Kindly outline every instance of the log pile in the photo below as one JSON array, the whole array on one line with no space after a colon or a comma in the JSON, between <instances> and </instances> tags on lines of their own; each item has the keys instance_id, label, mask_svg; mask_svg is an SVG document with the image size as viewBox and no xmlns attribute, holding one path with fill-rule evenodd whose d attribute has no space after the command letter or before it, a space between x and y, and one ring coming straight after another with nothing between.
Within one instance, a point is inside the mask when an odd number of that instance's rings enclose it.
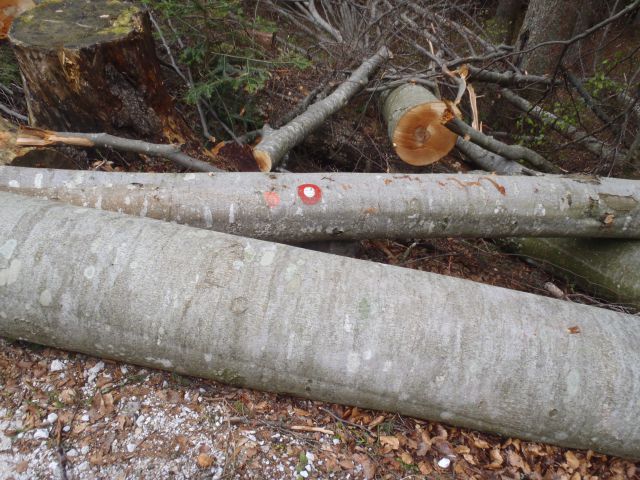
<instances>
[{"instance_id":1,"label":"log pile","mask_svg":"<svg viewBox=\"0 0 640 480\"><path fill-rule=\"evenodd\" d=\"M334 84L326 81L274 130L268 124L233 141L250 152L262 173L227 173L184 152L180 145L194 138L165 87L154 48L149 13L132 5L111 0L90 3L88 15L73 2L45 2L16 19L9 35L24 78L30 125L18 131L10 124L0 137L11 148L0 157L9 166L0 166L0 335L254 388L397 412L512 436L640 459L640 431L630 419L639 418L640 377L640 324L639 317L432 274L307 251L272 242L295 244L335 240L443 238L453 237L510 238L504 242L513 251L568 271L604 296L640 308L640 181L585 175L556 175L564 170L534 148L487 134L481 122L473 82L489 82L497 95L535 121L603 159L606 168L637 165L640 134L628 141L628 128L596 107L605 130L620 133L617 146L531 101L531 91L516 92L508 87L556 87L560 80L544 71L526 73L513 62L514 46L495 45L469 27L430 8L388 0L369 10L361 33L331 24L314 2L267 2L275 12L301 21L328 54L328 42L361 52L360 60ZM385 173L274 173L295 147L362 91L375 98L392 147L401 160L416 167L434 164L454 150L487 172L431 174ZM97 149L106 148L168 159L191 172L170 174L84 172L20 167L27 155L38 157L41 147L60 145ZM396 65L383 35L392 31L426 63L424 69ZM460 55L433 24L448 27L469 45L469 55ZM603 27L640 7L636 0L601 23ZM565 50L583 37L579 35L547 50ZM351 5L342 7L345 17L356 18ZM514 37L513 24L506 23L505 39ZM54 19L55 28L42 27L44 19ZM542 63L561 66L562 56ZM79 15L90 19L77 31ZM637 101L626 107L632 118Z\"/></svg>"}]
</instances>

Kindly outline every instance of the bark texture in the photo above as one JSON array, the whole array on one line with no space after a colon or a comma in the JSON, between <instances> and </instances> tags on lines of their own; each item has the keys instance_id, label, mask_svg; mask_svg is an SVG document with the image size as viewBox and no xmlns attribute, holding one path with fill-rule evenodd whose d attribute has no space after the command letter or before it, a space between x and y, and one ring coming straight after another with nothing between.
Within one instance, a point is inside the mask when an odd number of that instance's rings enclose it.
<instances>
[{"instance_id":1,"label":"bark texture","mask_svg":"<svg viewBox=\"0 0 640 480\"><path fill-rule=\"evenodd\" d=\"M386 60L390 58L391 52L385 47L381 47L377 53L363 63L359 68L355 70L349 78L327 97L313 104L303 113L284 126L276 130L267 129L264 136L260 142L254 149L254 157L261 171L265 172L273 169L292 148L303 141L308 135L319 127L329 117L345 106L354 95L365 87L374 71Z\"/></svg>"},{"instance_id":2,"label":"bark texture","mask_svg":"<svg viewBox=\"0 0 640 480\"><path fill-rule=\"evenodd\" d=\"M583 0L530 0L517 42L518 49L524 51L541 43L556 40L568 40L573 32ZM519 60L521 68L533 74L552 74L559 64L562 55L565 51L565 47L561 45L548 45L522 54Z\"/></svg>"},{"instance_id":3,"label":"bark texture","mask_svg":"<svg viewBox=\"0 0 640 480\"><path fill-rule=\"evenodd\" d=\"M424 272L356 260L167 223L0 193L0 335L244 386L327 401L393 411L505 435L640 459L640 423L629 420L640 418L640 349L640 318Z\"/></svg>"},{"instance_id":4,"label":"bark texture","mask_svg":"<svg viewBox=\"0 0 640 480\"><path fill-rule=\"evenodd\" d=\"M5 167L0 169L0 189L54 199L81 206L88 206L246 236L292 243L326 240L392 238L402 239L457 236L474 237L551 236L640 238L640 182L627 180L544 176L501 177L479 174L393 175L335 173L305 174L224 173L220 174L134 174L85 172L63 172Z\"/></svg>"},{"instance_id":5,"label":"bark texture","mask_svg":"<svg viewBox=\"0 0 640 480\"><path fill-rule=\"evenodd\" d=\"M516 29L523 5L523 0L500 0L497 7L495 17L494 17L498 35L501 41L507 44L511 44L515 35Z\"/></svg>"},{"instance_id":6,"label":"bark texture","mask_svg":"<svg viewBox=\"0 0 640 480\"><path fill-rule=\"evenodd\" d=\"M111 0L80 3L67 0L43 3L17 18L12 25L9 35L24 80L30 123L34 126L60 131L105 132L121 136L134 135L139 138L162 142L183 143L190 135L188 127L174 109L172 100L162 82L160 67L155 52L148 15L132 4Z\"/></svg>"},{"instance_id":7,"label":"bark texture","mask_svg":"<svg viewBox=\"0 0 640 480\"><path fill-rule=\"evenodd\" d=\"M519 238L509 244L516 252L531 258L542 261L552 267L559 276L569 277L586 291L602 297L634 306L640 309L640 246L638 241L571 239L533 239Z\"/></svg>"},{"instance_id":8,"label":"bark texture","mask_svg":"<svg viewBox=\"0 0 640 480\"><path fill-rule=\"evenodd\" d=\"M623 301L640 309L640 242L617 240L608 241L583 239L578 240L541 238L529 238L527 239L515 239L510 247L526 255L542 261L544 265L569 278L590 291L594 291L606 298L615 301ZM479 147L469 143L460 145L460 140L457 148L481 168L507 175L519 174L521 166L502 157L490 154Z\"/></svg>"},{"instance_id":9,"label":"bark texture","mask_svg":"<svg viewBox=\"0 0 640 480\"><path fill-rule=\"evenodd\" d=\"M388 134L396 152L403 161L412 165L421 166L430 164L439 160L452 150L456 141L456 135L443 126L443 120L448 111L447 105L436 97L427 89L419 85L407 83L388 93L383 94L382 107L382 114L388 127Z\"/></svg>"}]
</instances>

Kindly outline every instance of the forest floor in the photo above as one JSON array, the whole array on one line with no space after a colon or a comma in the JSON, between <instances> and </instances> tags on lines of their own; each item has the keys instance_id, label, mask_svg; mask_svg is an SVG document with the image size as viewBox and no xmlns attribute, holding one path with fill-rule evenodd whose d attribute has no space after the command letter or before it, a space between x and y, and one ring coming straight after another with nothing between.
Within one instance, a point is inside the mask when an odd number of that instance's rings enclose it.
<instances>
[{"instance_id":1,"label":"forest floor","mask_svg":"<svg viewBox=\"0 0 640 480\"><path fill-rule=\"evenodd\" d=\"M496 436L398 415L250 390L20 342L0 341L0 479L208 479L326 479L540 479L551 480L640 479L640 464L615 457ZM615 308L528 260L502 252L493 242L477 239L441 239L404 242L377 240L360 242L355 250L358 258L464 278L493 285L544 295L571 301ZM348 108L340 112L292 152L285 168L295 171L375 171L416 173L466 171L472 168L454 154L429 167L416 168L400 163L390 146L372 94L361 94ZM263 120L278 119L307 95L329 71L321 65L305 71L280 69L273 72L266 88L260 93ZM171 164L158 160L120 164L111 157L96 159L86 155L85 167L106 170L176 171ZM243 152L229 152L219 166L240 171L255 168ZM567 154L558 159L568 170L589 171L588 159ZM194 125L198 123L193 109L181 106Z\"/></svg>"}]
</instances>

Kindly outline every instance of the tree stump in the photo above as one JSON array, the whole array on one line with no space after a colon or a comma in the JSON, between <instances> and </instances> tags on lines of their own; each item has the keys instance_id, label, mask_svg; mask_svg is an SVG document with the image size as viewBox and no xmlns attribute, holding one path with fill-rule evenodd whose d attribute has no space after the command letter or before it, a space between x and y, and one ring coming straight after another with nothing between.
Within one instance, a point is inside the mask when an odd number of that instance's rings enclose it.
<instances>
[{"instance_id":1,"label":"tree stump","mask_svg":"<svg viewBox=\"0 0 640 480\"><path fill-rule=\"evenodd\" d=\"M43 3L16 18L8 34L23 76L31 126L59 131L104 132L121 136L132 136L157 142L184 143L191 135L189 128L174 108L173 101L162 81L160 67L155 51L148 12L133 5L113 0L103 0L88 2L60 1Z\"/></svg>"}]
</instances>

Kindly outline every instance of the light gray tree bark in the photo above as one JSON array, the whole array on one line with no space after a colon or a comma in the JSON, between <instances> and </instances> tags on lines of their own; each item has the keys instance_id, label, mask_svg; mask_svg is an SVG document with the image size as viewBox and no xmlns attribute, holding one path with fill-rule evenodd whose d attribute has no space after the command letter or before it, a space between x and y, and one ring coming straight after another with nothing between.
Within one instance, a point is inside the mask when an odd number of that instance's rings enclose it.
<instances>
[{"instance_id":1,"label":"light gray tree bark","mask_svg":"<svg viewBox=\"0 0 640 480\"><path fill-rule=\"evenodd\" d=\"M385 61L390 58L391 53L386 47L382 47L371 57L363 62L361 66L353 72L351 76L327 97L311 105L308 110L277 130L265 129L263 138L254 149L254 157L261 171L271 171L292 148L303 141L307 136L321 125L329 117L345 106L356 93L365 87L374 71Z\"/></svg>"},{"instance_id":2,"label":"light gray tree bark","mask_svg":"<svg viewBox=\"0 0 640 480\"><path fill-rule=\"evenodd\" d=\"M582 2L581 0L530 0L517 42L517 48L524 52L520 58L520 67L532 74L552 74L561 60L561 56L565 51L565 47L561 45L550 45L530 51L526 51L538 44L549 41L569 39L574 30Z\"/></svg>"},{"instance_id":3,"label":"light gray tree bark","mask_svg":"<svg viewBox=\"0 0 640 480\"><path fill-rule=\"evenodd\" d=\"M0 335L243 386L327 401L393 411L505 435L640 459L640 402L640 323L637 317L429 273L328 255L273 243L10 194L0 192Z\"/></svg>"},{"instance_id":4,"label":"light gray tree bark","mask_svg":"<svg viewBox=\"0 0 640 480\"><path fill-rule=\"evenodd\" d=\"M518 238L509 242L509 247L524 255L541 261L543 266L549 267L557 273L569 278L587 291L596 292L604 298L618 302L624 302L640 309L640 242L636 241L613 240L609 241L584 239ZM474 163L484 169L506 175L526 173L521 165L491 153L472 143L458 140L457 148Z\"/></svg>"},{"instance_id":5,"label":"light gray tree bark","mask_svg":"<svg viewBox=\"0 0 640 480\"><path fill-rule=\"evenodd\" d=\"M591 179L551 176L500 177L481 174L438 174L414 175L329 173L303 174L224 173L214 174L137 174L61 171L0 167L0 189L58 200L81 206L87 206L180 223L235 234L290 243L342 239L397 238L401 239L460 236L472 237L551 236L640 238L640 182L607 178Z\"/></svg>"}]
</instances>

